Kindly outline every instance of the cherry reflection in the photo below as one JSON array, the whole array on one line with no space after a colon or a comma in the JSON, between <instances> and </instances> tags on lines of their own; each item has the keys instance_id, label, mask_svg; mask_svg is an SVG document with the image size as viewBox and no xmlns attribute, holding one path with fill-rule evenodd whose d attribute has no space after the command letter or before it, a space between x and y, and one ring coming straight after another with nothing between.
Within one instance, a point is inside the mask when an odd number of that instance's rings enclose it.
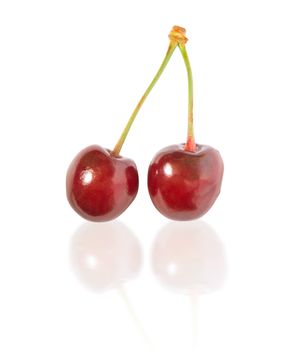
<instances>
[{"instance_id":1,"label":"cherry reflection","mask_svg":"<svg viewBox=\"0 0 298 350\"><path fill-rule=\"evenodd\" d=\"M85 223L77 230L72 238L71 245L71 261L76 275L82 284L92 290L99 292L112 288L116 288L137 276L140 270L142 262L142 254L141 247L138 240L128 228L120 222L115 221L107 223Z\"/></svg>"},{"instance_id":2,"label":"cherry reflection","mask_svg":"<svg viewBox=\"0 0 298 350\"><path fill-rule=\"evenodd\" d=\"M211 226L201 221L195 221L193 222L172 222L166 225L158 234L154 242L152 250L152 265L154 273L161 284L172 291L190 294L202 294L211 292L220 288L223 284L226 276L227 268L224 246L216 233Z\"/></svg>"},{"instance_id":3,"label":"cherry reflection","mask_svg":"<svg viewBox=\"0 0 298 350\"><path fill-rule=\"evenodd\" d=\"M84 223L74 234L71 240L70 249L70 257L72 266L77 277L82 285L95 292L100 293L112 289L117 290L119 296L125 305L130 316L135 325L137 330L148 348L152 348L151 340L147 334L141 321L126 290L124 284L129 281L136 278L141 269L142 261L142 251L140 243L136 237L126 226L119 222L115 221L106 223Z\"/></svg>"},{"instance_id":4,"label":"cherry reflection","mask_svg":"<svg viewBox=\"0 0 298 350\"><path fill-rule=\"evenodd\" d=\"M199 341L199 319L198 314L199 296L208 293L214 292L223 286L227 272L227 267L225 251L223 244L216 233L211 226L201 221L195 221L191 222L172 222L165 226L157 235L153 244L152 251L152 268L155 275L162 286L175 293L182 293L188 295L190 303L190 314L192 327L191 331L192 335L192 349L196 350L200 348Z\"/></svg>"}]
</instances>

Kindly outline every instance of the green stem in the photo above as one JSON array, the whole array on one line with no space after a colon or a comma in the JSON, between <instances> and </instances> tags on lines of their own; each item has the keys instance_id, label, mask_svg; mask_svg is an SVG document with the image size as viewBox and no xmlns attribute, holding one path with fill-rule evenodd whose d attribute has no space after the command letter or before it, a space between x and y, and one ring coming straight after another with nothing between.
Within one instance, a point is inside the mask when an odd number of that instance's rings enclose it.
<instances>
[{"instance_id":1,"label":"green stem","mask_svg":"<svg viewBox=\"0 0 298 350\"><path fill-rule=\"evenodd\" d=\"M193 80L191 67L187 52L184 43L179 43L179 48L183 57L187 72L188 78L188 124L187 141L184 148L187 151L193 152L196 150L196 146L194 134L193 121Z\"/></svg>"},{"instance_id":2,"label":"green stem","mask_svg":"<svg viewBox=\"0 0 298 350\"><path fill-rule=\"evenodd\" d=\"M139 111L145 100L160 77L168 63L172 55L178 44L177 42L172 41L171 40L165 57L162 63L155 76L142 97L138 103L127 123L119 139L112 152L113 155L115 156L119 155L120 152L124 142L131 127L131 126L135 119Z\"/></svg>"}]
</instances>

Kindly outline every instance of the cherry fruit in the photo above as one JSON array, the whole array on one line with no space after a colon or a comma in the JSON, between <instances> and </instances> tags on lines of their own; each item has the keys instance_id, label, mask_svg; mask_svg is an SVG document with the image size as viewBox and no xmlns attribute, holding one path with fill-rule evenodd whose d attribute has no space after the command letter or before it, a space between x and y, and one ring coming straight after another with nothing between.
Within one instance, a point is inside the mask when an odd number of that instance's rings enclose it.
<instances>
[{"instance_id":1,"label":"cherry fruit","mask_svg":"<svg viewBox=\"0 0 298 350\"><path fill-rule=\"evenodd\" d=\"M132 202L136 196L138 189L138 174L136 164L130 159L121 157L119 154L133 122L145 100L162 74L178 44L177 38L181 36L180 31L181 27L174 27L170 34L170 43L164 59L155 76L138 103L122 133L113 151L94 145L83 149L73 160L68 169L66 179L66 189L68 201L73 209L84 218L93 221L106 221L114 219L122 213Z\"/></svg>"},{"instance_id":2,"label":"cherry fruit","mask_svg":"<svg viewBox=\"0 0 298 350\"><path fill-rule=\"evenodd\" d=\"M211 207L220 193L220 191L224 168L222 159L218 151L209 146L196 144L195 142L193 126L193 81L191 68L185 45L187 41L184 30L180 27L179 36L174 39L178 41L178 46L181 52L186 67L188 78L188 127L187 142L183 144L170 146L163 149L158 152L153 159L149 167L148 174L148 188L151 199L154 205L162 214L171 219L176 220L192 220L200 217L206 213Z\"/></svg>"},{"instance_id":3,"label":"cherry fruit","mask_svg":"<svg viewBox=\"0 0 298 350\"><path fill-rule=\"evenodd\" d=\"M138 174L136 164L130 159L121 157L120 152L132 124L145 100L160 77L176 48L179 47L184 60L188 76L188 134L186 144L167 147L159 152L152 161L148 172L148 187L151 198L156 208L167 217L177 220L190 220L200 217L209 210L219 194L223 173L223 163L218 151L209 146L197 145L194 138L193 123L193 85L191 68L185 46L187 40L184 29L175 25L169 35L170 43L164 59L155 76L138 103L122 133L113 151L95 145L87 147L76 156L68 169L66 181L67 197L72 208L83 217L92 221L107 221L116 218L129 206L136 196L138 189Z\"/></svg>"},{"instance_id":4,"label":"cherry fruit","mask_svg":"<svg viewBox=\"0 0 298 350\"><path fill-rule=\"evenodd\" d=\"M175 220L190 220L198 218L207 212L211 207L220 193L223 171L223 162L219 152L210 146L200 145L196 145L196 151L188 151L184 149L185 145L173 145L160 150L153 159L149 167L148 176L148 188L151 199L156 208L164 215L169 218Z\"/></svg>"},{"instance_id":5,"label":"cherry fruit","mask_svg":"<svg viewBox=\"0 0 298 350\"><path fill-rule=\"evenodd\" d=\"M134 199L138 191L138 173L136 165L131 159L118 156L114 156L110 150L94 145L83 149L74 159L70 165L67 174L66 184L68 201L74 210L84 218L93 221L106 221L114 219L122 213L131 203Z\"/></svg>"}]
</instances>

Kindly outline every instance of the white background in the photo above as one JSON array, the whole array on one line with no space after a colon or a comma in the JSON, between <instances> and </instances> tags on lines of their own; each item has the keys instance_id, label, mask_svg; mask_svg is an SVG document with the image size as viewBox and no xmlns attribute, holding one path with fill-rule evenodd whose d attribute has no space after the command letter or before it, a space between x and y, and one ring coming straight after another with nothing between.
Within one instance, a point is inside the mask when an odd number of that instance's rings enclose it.
<instances>
[{"instance_id":1,"label":"white background","mask_svg":"<svg viewBox=\"0 0 298 350\"><path fill-rule=\"evenodd\" d=\"M0 349L21 349L106 349L217 349L298 349L297 329L298 295L297 271L298 267L297 182L298 59L297 40L297 1L238 0L166 1L26 1L2 0L0 4L0 210L0 324ZM182 59L177 50L163 76L143 107L122 150L123 155L134 159L139 168L140 189L136 200L116 222L93 226L81 226L84 221L69 206L65 196L65 173L73 157L84 147L96 143L108 148L114 146L130 114L159 66L168 46L167 34L174 24L186 27L189 40L187 46L193 70L195 89L195 131L198 143L208 144L220 150L225 163L225 172L221 195L212 209L202 219L187 225L171 224L155 210L149 199L146 186L147 167L155 152L164 146L186 141L187 81ZM119 276L111 273L120 268L125 284L116 283ZM165 236L169 240L158 254L152 248L162 244ZM97 293L88 288L95 282L102 287ZM194 277L200 288L194 290L190 285ZM163 272L156 273L156 264Z\"/></svg>"}]
</instances>

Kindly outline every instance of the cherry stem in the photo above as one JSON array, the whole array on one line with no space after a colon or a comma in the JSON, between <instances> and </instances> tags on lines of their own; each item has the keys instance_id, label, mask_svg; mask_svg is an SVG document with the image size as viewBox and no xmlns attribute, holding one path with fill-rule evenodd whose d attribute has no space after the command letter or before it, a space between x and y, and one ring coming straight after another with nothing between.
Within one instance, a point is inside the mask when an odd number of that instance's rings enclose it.
<instances>
[{"instance_id":1,"label":"cherry stem","mask_svg":"<svg viewBox=\"0 0 298 350\"><path fill-rule=\"evenodd\" d=\"M170 59L177 46L184 45L188 40L185 35L185 29L178 26L174 26L169 34L170 43L167 52L163 61L161 65L153 79L142 97L138 103L136 107L128 121L119 139L112 152L113 156L118 156L121 150L130 129L132 124L134 121L137 115L145 100L151 91L162 74Z\"/></svg>"},{"instance_id":2,"label":"cherry stem","mask_svg":"<svg viewBox=\"0 0 298 350\"><path fill-rule=\"evenodd\" d=\"M194 134L193 121L193 80L191 67L187 52L184 43L179 43L179 48L182 55L186 67L188 79L188 124L187 141L184 147L184 150L188 151L193 152L196 150L196 146Z\"/></svg>"},{"instance_id":3,"label":"cherry stem","mask_svg":"<svg viewBox=\"0 0 298 350\"><path fill-rule=\"evenodd\" d=\"M115 156L119 155L119 154L127 136L130 129L139 111L147 97L151 91L162 74L170 59L178 44L178 43L171 40L166 54L164 59L161 65L153 79L140 100L135 108L124 129L112 153Z\"/></svg>"}]
</instances>

